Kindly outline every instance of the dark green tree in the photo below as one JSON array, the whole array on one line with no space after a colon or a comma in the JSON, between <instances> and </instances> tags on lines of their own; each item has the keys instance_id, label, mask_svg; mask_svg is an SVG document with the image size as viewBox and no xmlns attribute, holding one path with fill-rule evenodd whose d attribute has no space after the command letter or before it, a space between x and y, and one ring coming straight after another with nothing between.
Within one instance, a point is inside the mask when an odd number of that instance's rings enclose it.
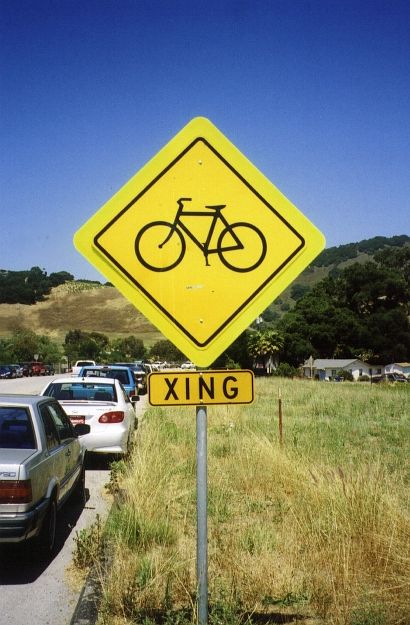
<instances>
[{"instance_id":1,"label":"dark green tree","mask_svg":"<svg viewBox=\"0 0 410 625\"><path fill-rule=\"evenodd\" d=\"M291 288L291 297L296 301L300 299L309 292L310 288L308 285L301 284L299 283L295 283Z\"/></svg>"},{"instance_id":2,"label":"dark green tree","mask_svg":"<svg viewBox=\"0 0 410 625\"><path fill-rule=\"evenodd\" d=\"M249 354L248 349L248 342L249 330L244 331L246 332L241 333L223 353L212 363L211 367L216 369L235 368L250 369L252 366L252 358Z\"/></svg>"},{"instance_id":3,"label":"dark green tree","mask_svg":"<svg viewBox=\"0 0 410 625\"><path fill-rule=\"evenodd\" d=\"M9 339L0 339L0 364L14 363L15 357L12 345Z\"/></svg>"},{"instance_id":4,"label":"dark green tree","mask_svg":"<svg viewBox=\"0 0 410 625\"><path fill-rule=\"evenodd\" d=\"M74 280L74 276L71 274L65 271L61 271L59 272L51 273L48 278L50 286L53 287L57 286L66 282L69 282Z\"/></svg>"},{"instance_id":5,"label":"dark green tree","mask_svg":"<svg viewBox=\"0 0 410 625\"><path fill-rule=\"evenodd\" d=\"M116 339L110 343L111 361L123 361L125 362L139 360L143 360L146 356L146 350L143 341L132 335L124 338Z\"/></svg>"},{"instance_id":6,"label":"dark green tree","mask_svg":"<svg viewBox=\"0 0 410 625\"><path fill-rule=\"evenodd\" d=\"M104 362L108 356L109 348L109 339L103 334L95 332L89 333L77 329L69 331L66 335L64 343L64 351L70 363L72 363L81 358L87 358L98 361Z\"/></svg>"},{"instance_id":7,"label":"dark green tree","mask_svg":"<svg viewBox=\"0 0 410 625\"><path fill-rule=\"evenodd\" d=\"M410 330L407 312L409 297L409 291L404 274L405 266L392 268L382 264L383 256L379 263L370 262L363 264L356 263L343 270L337 278L329 277L323 280L297 302L294 309L284 316L279 325L285 336L284 357L286 361L296 366L311 354L315 357L330 358L342 358L357 357L358 353L369 351L373 354L372 361L384 363L409 359L410 353Z\"/></svg>"},{"instance_id":8,"label":"dark green tree","mask_svg":"<svg viewBox=\"0 0 410 625\"><path fill-rule=\"evenodd\" d=\"M153 360L165 360L169 362L182 362L186 360L186 356L170 341L166 339L163 339L156 342L151 348L149 352L150 358Z\"/></svg>"},{"instance_id":9,"label":"dark green tree","mask_svg":"<svg viewBox=\"0 0 410 625\"><path fill-rule=\"evenodd\" d=\"M34 354L40 354L40 344L39 337L32 330L18 330L12 334L11 341L10 341L15 362L28 362L34 360Z\"/></svg>"}]
</instances>

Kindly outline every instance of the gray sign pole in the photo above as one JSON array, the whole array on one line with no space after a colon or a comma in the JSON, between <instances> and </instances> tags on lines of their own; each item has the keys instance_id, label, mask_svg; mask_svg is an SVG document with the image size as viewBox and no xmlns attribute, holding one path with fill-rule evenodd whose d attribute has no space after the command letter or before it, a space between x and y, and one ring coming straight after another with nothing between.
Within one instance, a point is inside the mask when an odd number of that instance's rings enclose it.
<instances>
[{"instance_id":1,"label":"gray sign pole","mask_svg":"<svg viewBox=\"0 0 410 625\"><path fill-rule=\"evenodd\" d=\"M199 625L207 625L208 621L208 548L207 525L207 412L205 406L197 406L196 415L196 434L197 438L196 442L197 460L197 577L198 599L198 621Z\"/></svg>"}]
</instances>

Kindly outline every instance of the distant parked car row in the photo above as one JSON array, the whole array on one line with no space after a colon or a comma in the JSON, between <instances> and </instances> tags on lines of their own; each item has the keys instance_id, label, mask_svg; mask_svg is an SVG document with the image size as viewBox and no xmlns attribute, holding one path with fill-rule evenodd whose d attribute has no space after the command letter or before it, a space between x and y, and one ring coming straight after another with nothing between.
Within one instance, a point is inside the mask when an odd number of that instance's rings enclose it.
<instances>
[{"instance_id":1,"label":"distant parked car row","mask_svg":"<svg viewBox=\"0 0 410 625\"><path fill-rule=\"evenodd\" d=\"M30 363L10 364L0 365L0 379L13 379L25 376L27 377L36 376L55 375L54 367L50 364L35 361Z\"/></svg>"},{"instance_id":2,"label":"distant parked car row","mask_svg":"<svg viewBox=\"0 0 410 625\"><path fill-rule=\"evenodd\" d=\"M113 376L118 378L124 386L129 395L135 394L142 395L146 394L148 387L147 378L150 373L158 371L163 371L171 368L176 369L180 368L190 370L195 370L196 368L192 362L188 361L179 366L170 364L164 361L148 362L143 361L123 362L113 362L106 365L97 364L95 361L84 358L76 361L71 370L71 375L76 376L85 376L96 375L106 377L113 372L114 368L118 370L117 375ZM126 379L130 374L120 370L125 369L132 372L133 378Z\"/></svg>"},{"instance_id":3,"label":"distant parked car row","mask_svg":"<svg viewBox=\"0 0 410 625\"><path fill-rule=\"evenodd\" d=\"M77 376L70 375L55 377L45 386L39 395L0 395L0 543L16 543L30 540L36 548L34 552L46 558L52 554L55 543L57 510L70 498L83 506L86 500L84 460L86 452L124 455L130 450L138 421L133 403L139 400L133 370L124 366L93 366L82 366Z\"/></svg>"},{"instance_id":4,"label":"distant parked car row","mask_svg":"<svg viewBox=\"0 0 410 625\"><path fill-rule=\"evenodd\" d=\"M23 371L22 367L18 364L8 364L4 365L0 365L0 379L13 379L23 377Z\"/></svg>"}]
</instances>

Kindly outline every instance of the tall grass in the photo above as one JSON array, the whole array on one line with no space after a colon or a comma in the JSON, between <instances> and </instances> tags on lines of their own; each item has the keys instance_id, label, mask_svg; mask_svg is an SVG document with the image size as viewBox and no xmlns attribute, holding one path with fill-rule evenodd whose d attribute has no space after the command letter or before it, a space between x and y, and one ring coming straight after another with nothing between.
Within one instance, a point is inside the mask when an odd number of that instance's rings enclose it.
<instances>
[{"instance_id":1,"label":"tall grass","mask_svg":"<svg viewBox=\"0 0 410 625\"><path fill-rule=\"evenodd\" d=\"M356 384L333 384L258 378L254 405L208 408L209 573L210 623L232 624L260 622L261 615L270 615L274 624L278 612L331 625L402 625L410 623L410 528L409 503L410 387L385 387ZM196 573L195 408L151 409L146 413L139 434L138 444L121 480L121 497L108 521L107 532L114 555L104 579L100 624L196 623L195 619ZM280 447L277 429L277 398L280 387L284 417L284 444Z\"/></svg>"}]
</instances>

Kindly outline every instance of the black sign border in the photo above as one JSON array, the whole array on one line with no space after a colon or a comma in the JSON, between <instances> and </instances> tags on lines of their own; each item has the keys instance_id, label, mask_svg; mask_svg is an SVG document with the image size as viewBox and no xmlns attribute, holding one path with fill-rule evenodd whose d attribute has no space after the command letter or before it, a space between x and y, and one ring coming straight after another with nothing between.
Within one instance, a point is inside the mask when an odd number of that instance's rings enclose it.
<instances>
[{"instance_id":1,"label":"black sign border","mask_svg":"<svg viewBox=\"0 0 410 625\"><path fill-rule=\"evenodd\" d=\"M207 140L200 136L195 139L166 167L112 219L94 236L94 244L150 301L186 336L199 348L204 348L217 337L264 288L294 257L306 244L305 240L285 218L268 202L262 196ZM250 191L290 229L299 240L300 244L262 284L218 327L204 342L200 342L182 325L137 281L135 277L126 270L102 245L99 240L102 235L152 187L180 160L199 142L203 142L231 171Z\"/></svg>"}]
</instances>

